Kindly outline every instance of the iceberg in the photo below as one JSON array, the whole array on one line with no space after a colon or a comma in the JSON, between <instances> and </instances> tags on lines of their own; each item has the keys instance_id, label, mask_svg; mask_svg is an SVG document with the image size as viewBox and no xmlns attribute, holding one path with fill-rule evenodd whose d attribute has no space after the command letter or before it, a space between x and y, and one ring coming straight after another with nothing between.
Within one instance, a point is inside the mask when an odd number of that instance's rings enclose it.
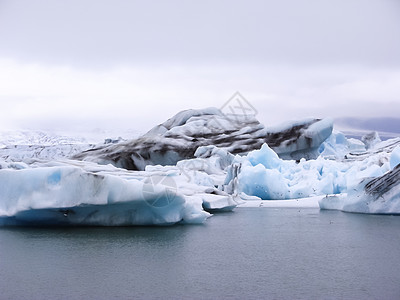
<instances>
[{"instance_id":1,"label":"iceberg","mask_svg":"<svg viewBox=\"0 0 400 300\"><path fill-rule=\"evenodd\" d=\"M201 223L211 215L202 209L202 203L193 199L188 200L172 185L167 183L174 181L167 175L151 176L143 176L141 180L108 174L89 172L74 166L57 166L53 167L41 167L17 170L13 169L0 169L0 225L76 225L117 226L140 225L168 225L180 222L187 223Z\"/></svg>"},{"instance_id":2,"label":"iceberg","mask_svg":"<svg viewBox=\"0 0 400 300\"><path fill-rule=\"evenodd\" d=\"M319 201L320 208L322 209L339 210L347 212L365 213L374 214L400 214L400 163L394 169L389 171L383 175L369 180L365 179L345 195L341 195L327 196Z\"/></svg>"},{"instance_id":3,"label":"iceberg","mask_svg":"<svg viewBox=\"0 0 400 300\"><path fill-rule=\"evenodd\" d=\"M303 157L314 158L318 155L318 147L331 135L333 128L332 119L308 119L300 121L287 123L275 127L265 128L254 116L242 115L237 115L233 118L224 114L216 108L207 109L182 111L167 121L155 127L139 138L113 145L107 145L85 151L72 157L74 159L90 161L102 164L112 164L119 167L131 170L144 170L147 165L174 165L181 160L194 158L196 150L203 146L215 146L230 153L243 155L260 148L266 142L283 158L298 159Z\"/></svg>"},{"instance_id":4,"label":"iceberg","mask_svg":"<svg viewBox=\"0 0 400 300\"><path fill-rule=\"evenodd\" d=\"M252 116L227 116L214 107L208 109L183 111L134 140L108 139L105 144L90 147L76 155L77 150L87 146L80 142L73 144L52 142L44 145L18 144L16 148L9 144L0 149L0 225L116 226L189 224L202 223L213 214L232 210L241 205L270 207L276 205L287 207L317 205L318 199L320 208L369 213L398 213L398 166L400 162L400 138L383 141L375 134L362 140L349 139L342 133L333 129L332 119L308 119L266 128Z\"/></svg>"},{"instance_id":5,"label":"iceberg","mask_svg":"<svg viewBox=\"0 0 400 300\"><path fill-rule=\"evenodd\" d=\"M330 138L321 146L322 154L316 160L283 160L265 143L260 150L251 151L248 155L240 157L237 155L227 170L227 175L224 184L224 190L239 194L243 193L249 196L255 196L265 200L272 200L293 199L324 195L347 193L351 190L365 178L378 177L383 175L390 170L391 164L395 164L398 159L397 153L400 143L400 139L394 139L379 143L376 147L363 152L355 152L344 155L343 145L348 151L350 143L336 136ZM328 147L332 149L339 149L333 153L337 159L332 159L332 150L327 151ZM334 144L333 140L339 141L339 148ZM323 153L329 153L328 157L323 157Z\"/></svg>"},{"instance_id":6,"label":"iceberg","mask_svg":"<svg viewBox=\"0 0 400 300\"><path fill-rule=\"evenodd\" d=\"M111 226L191 224L203 223L213 213L233 210L241 201L216 187L222 186L225 176L224 169L230 164L234 156L226 151L212 146L198 148L195 159L181 161L175 166L148 165L144 171L132 171L115 167L111 165L100 165L92 162L71 160L67 159L46 161L29 159L24 162L0 161L0 225L6 225Z\"/></svg>"},{"instance_id":7,"label":"iceberg","mask_svg":"<svg viewBox=\"0 0 400 300\"><path fill-rule=\"evenodd\" d=\"M333 121L330 117L325 119L307 119L299 121L292 121L267 129L266 139L264 139L264 143L267 143L281 158L288 159L294 159L298 160L302 158L311 159L318 157L319 153L318 151L319 147L325 140L331 136L333 129ZM261 145L259 145L257 149L259 149Z\"/></svg>"}]
</instances>

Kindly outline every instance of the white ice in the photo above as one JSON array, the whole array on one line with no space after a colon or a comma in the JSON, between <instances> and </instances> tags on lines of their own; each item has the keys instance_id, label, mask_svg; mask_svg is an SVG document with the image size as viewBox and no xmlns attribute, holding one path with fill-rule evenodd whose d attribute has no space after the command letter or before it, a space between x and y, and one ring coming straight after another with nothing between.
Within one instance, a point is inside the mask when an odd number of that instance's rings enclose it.
<instances>
[{"instance_id":1,"label":"white ice","mask_svg":"<svg viewBox=\"0 0 400 300\"><path fill-rule=\"evenodd\" d=\"M399 164L400 164L400 146L397 146L393 151L391 154L390 161L390 168L392 169Z\"/></svg>"},{"instance_id":2,"label":"white ice","mask_svg":"<svg viewBox=\"0 0 400 300\"><path fill-rule=\"evenodd\" d=\"M212 145L197 148L193 159L182 160L171 166L148 165L141 171L130 171L110 165L102 165L92 162L66 159L68 151L62 151L63 147L84 147L81 142L47 144L43 151L39 145L19 144L17 148L7 144L2 150L0 158L0 224L7 225L100 225L105 226L128 225L166 225L180 223L203 223L214 212L231 210L237 207L307 207L329 209L369 213L400 213L399 187L385 191L385 202L364 193L365 184L371 180L385 175L400 163L400 138L381 142L375 134L364 141L348 139L340 132L335 131L318 147L314 149L319 155L317 159L283 160L266 144L244 156L230 154L228 146L222 149ZM181 114L157 127L147 135L159 134L166 131L173 132L174 128L191 118L192 125L197 122L192 112ZM331 130L329 119L308 128L304 135L310 134L318 139L318 131ZM199 127L191 126L188 130L204 129L199 115ZM239 128L240 133L246 134L251 129ZM33 155L34 151L40 151L41 156ZM219 114L211 109L209 114Z\"/></svg>"},{"instance_id":3,"label":"white ice","mask_svg":"<svg viewBox=\"0 0 400 300\"><path fill-rule=\"evenodd\" d=\"M0 223L7 225L53 224L60 225L100 225L105 226L128 225L166 225L178 223L201 223L211 216L209 212L228 211L236 207L239 202L230 195L215 186L222 186L226 174L223 170L233 161L233 155L224 150L212 146L200 147L196 153L197 159L180 161L177 166L147 166L145 171L129 171L109 165L101 165L85 161L76 161L67 159L46 161L29 159L25 162L4 161L0 162Z\"/></svg>"},{"instance_id":4,"label":"white ice","mask_svg":"<svg viewBox=\"0 0 400 300\"><path fill-rule=\"evenodd\" d=\"M349 163L341 161L331 160L326 159L321 156L315 160L300 160L300 162L283 160L278 157L276 153L265 144L264 144L260 150L253 151L245 157L236 157L234 164L240 164L240 172L237 177L236 191L239 193L243 192L249 195L256 196L266 200L289 199L308 197L316 195L320 195L335 194L347 192L348 188L358 183L362 178L379 176L384 174L389 168L388 158L383 155L377 155L366 160ZM377 163L381 159L381 166Z\"/></svg>"},{"instance_id":5,"label":"white ice","mask_svg":"<svg viewBox=\"0 0 400 300\"><path fill-rule=\"evenodd\" d=\"M189 223L201 223L211 215L202 209L202 202L198 199L188 199L177 190L172 177L166 173L150 176L140 176L126 172L120 173L116 168L109 166L109 170L104 172L91 172L77 166L49 166L16 170L12 169L0 169L0 223L7 225L32 225L100 225L104 226L139 225L166 225L180 222Z\"/></svg>"},{"instance_id":6,"label":"white ice","mask_svg":"<svg viewBox=\"0 0 400 300\"><path fill-rule=\"evenodd\" d=\"M400 162L400 140L396 139L380 142L366 152L360 143L345 138L341 133L336 132L320 147L321 155L315 160L300 160L299 162L280 159L276 153L265 143L260 150L253 151L243 157L236 156L232 164L229 168L225 183L227 190L232 190L237 194L241 195L242 199L251 198L266 200L275 200L294 199L289 206L297 204L300 198L317 197L328 195L332 195L320 201L321 209L337 209L349 211L371 213L400 213L400 197L394 186L386 195L387 200L384 205L382 201L373 201L368 197L361 197L364 185L371 180L386 174ZM368 208L359 208L372 201ZM270 201L272 206L276 205L277 201ZM356 198L360 198L359 202L355 201Z\"/></svg>"}]
</instances>

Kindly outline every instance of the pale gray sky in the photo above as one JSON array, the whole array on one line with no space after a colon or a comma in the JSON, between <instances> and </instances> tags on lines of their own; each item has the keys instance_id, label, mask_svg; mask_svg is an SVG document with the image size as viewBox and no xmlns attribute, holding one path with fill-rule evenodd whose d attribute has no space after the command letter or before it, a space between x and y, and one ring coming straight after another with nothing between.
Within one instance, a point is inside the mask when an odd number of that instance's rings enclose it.
<instances>
[{"instance_id":1,"label":"pale gray sky","mask_svg":"<svg viewBox=\"0 0 400 300\"><path fill-rule=\"evenodd\" d=\"M360 0L206 1L110 1L88 0L71 1L43 0L0 0L0 98L2 109L1 127L58 128L130 127L146 130L183 109L213 106L220 107L236 91L240 91L259 111L258 117L266 124L311 116L318 117L365 116L398 117L400 109L400 0Z\"/></svg>"}]
</instances>

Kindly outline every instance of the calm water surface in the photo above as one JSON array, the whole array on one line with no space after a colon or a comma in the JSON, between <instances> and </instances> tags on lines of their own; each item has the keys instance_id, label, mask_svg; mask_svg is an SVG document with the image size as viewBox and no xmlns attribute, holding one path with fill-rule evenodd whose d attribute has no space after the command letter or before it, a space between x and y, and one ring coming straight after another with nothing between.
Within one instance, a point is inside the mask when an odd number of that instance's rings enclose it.
<instances>
[{"instance_id":1,"label":"calm water surface","mask_svg":"<svg viewBox=\"0 0 400 300\"><path fill-rule=\"evenodd\" d=\"M400 299L400 216L373 216L312 209L279 209L239 208L233 213L220 214L211 218L203 225L162 227L108 228L0 228L0 299Z\"/></svg>"}]
</instances>

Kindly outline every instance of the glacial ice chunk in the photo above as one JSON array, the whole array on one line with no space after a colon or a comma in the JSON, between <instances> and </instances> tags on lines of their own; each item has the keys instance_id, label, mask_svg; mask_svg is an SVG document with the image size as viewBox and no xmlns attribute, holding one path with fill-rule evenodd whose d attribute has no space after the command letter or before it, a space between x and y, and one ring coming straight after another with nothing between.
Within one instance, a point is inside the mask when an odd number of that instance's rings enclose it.
<instances>
[{"instance_id":1,"label":"glacial ice chunk","mask_svg":"<svg viewBox=\"0 0 400 300\"><path fill-rule=\"evenodd\" d=\"M155 127L146 134L136 139L116 144L106 145L77 154L74 159L89 161L104 164L109 164L131 170L144 170L147 165L174 165L181 160L194 158L198 148L204 146L215 146L231 153L241 155L260 148L264 143L268 143L271 148L282 157L291 159L314 158L318 156L318 148L323 141L330 136L333 128L332 120L308 119L289 123L271 128L266 128L253 116L236 116L232 119L225 115L219 110L215 108L206 108L208 109L182 111L167 121Z\"/></svg>"},{"instance_id":2,"label":"glacial ice chunk","mask_svg":"<svg viewBox=\"0 0 400 300\"><path fill-rule=\"evenodd\" d=\"M362 181L345 195L344 194L340 195L328 196L320 200L319 203L321 209L338 210L349 212L377 214L400 214L400 165L397 165L394 169L381 176L371 179L366 179Z\"/></svg>"},{"instance_id":3,"label":"glacial ice chunk","mask_svg":"<svg viewBox=\"0 0 400 300\"><path fill-rule=\"evenodd\" d=\"M190 202L170 186L163 184L155 184L148 180L126 179L117 176L87 172L78 167L64 166L42 167L18 170L0 169L0 225L88 225L111 226L144 225L168 225L180 222L191 223L203 222L210 215L202 209L201 203Z\"/></svg>"},{"instance_id":4,"label":"glacial ice chunk","mask_svg":"<svg viewBox=\"0 0 400 300\"><path fill-rule=\"evenodd\" d=\"M224 185L225 190L233 194L238 194L242 193L268 200L303 198L313 196L346 193L359 183L362 179L382 176L385 172L389 171L389 159L393 146L398 144L398 140L389 141L380 144L383 148L375 149L371 152L355 153L347 159L348 154L344 155L346 148L348 152L348 143L340 133L328 139L324 147L333 147L335 145L343 145L344 148L331 152L343 158L333 159L321 156L314 160L308 160L302 159L298 161L290 160L283 160L265 143L260 150L256 150L243 157L236 156L231 166L227 169L227 173ZM393 165L397 160L396 151L392 155Z\"/></svg>"},{"instance_id":5,"label":"glacial ice chunk","mask_svg":"<svg viewBox=\"0 0 400 300\"><path fill-rule=\"evenodd\" d=\"M378 133L379 132L373 131L375 132L371 132L365 135L361 138L362 142L365 144L366 148L366 149L370 149L377 145L377 144L381 142L381 139Z\"/></svg>"},{"instance_id":6,"label":"glacial ice chunk","mask_svg":"<svg viewBox=\"0 0 400 300\"><path fill-rule=\"evenodd\" d=\"M356 153L365 152L366 150L365 144L361 141L353 138L347 139L343 133L334 130L330 136L323 142L319 148L320 155L326 158L331 159L343 159L347 154L352 153Z\"/></svg>"},{"instance_id":7,"label":"glacial ice chunk","mask_svg":"<svg viewBox=\"0 0 400 300\"><path fill-rule=\"evenodd\" d=\"M397 146L393 151L391 154L390 161L390 168L393 169L399 164L400 164L400 146Z\"/></svg>"}]
</instances>

